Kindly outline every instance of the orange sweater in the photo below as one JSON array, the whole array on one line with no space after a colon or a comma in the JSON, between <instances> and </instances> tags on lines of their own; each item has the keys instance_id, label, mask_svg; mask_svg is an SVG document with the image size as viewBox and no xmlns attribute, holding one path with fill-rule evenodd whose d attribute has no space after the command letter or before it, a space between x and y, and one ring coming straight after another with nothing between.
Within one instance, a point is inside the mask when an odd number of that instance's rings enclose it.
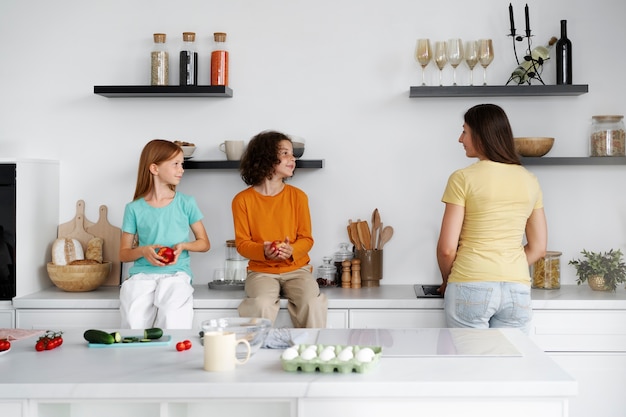
<instances>
[{"instance_id":1,"label":"orange sweater","mask_svg":"<svg viewBox=\"0 0 626 417\"><path fill-rule=\"evenodd\" d=\"M232 209L234 224L236 245L238 252L249 260L248 268L253 271L278 274L293 271L308 264L310 260L308 253L312 247L314 242L311 230L311 222L307 195L298 188L285 184L284 189L278 194L274 196L263 196L250 187L237 194L232 201ZM277 240L284 241L287 236L293 249L292 258L284 261L270 261L265 258L263 242Z\"/></svg>"}]
</instances>

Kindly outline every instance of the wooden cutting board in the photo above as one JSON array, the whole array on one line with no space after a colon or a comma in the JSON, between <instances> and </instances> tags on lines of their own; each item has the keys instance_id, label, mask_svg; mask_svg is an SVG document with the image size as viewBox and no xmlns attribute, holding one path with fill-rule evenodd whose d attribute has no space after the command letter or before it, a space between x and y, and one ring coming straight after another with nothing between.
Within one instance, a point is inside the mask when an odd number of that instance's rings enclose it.
<instances>
[{"instance_id":1,"label":"wooden cutting board","mask_svg":"<svg viewBox=\"0 0 626 417\"><path fill-rule=\"evenodd\" d=\"M95 237L94 235L89 233L85 230L83 225L84 223L84 219L83 215L76 215L74 223L74 227L72 231L64 236L62 237L70 238L78 240L81 244L84 250L86 250L89 241Z\"/></svg>"},{"instance_id":2,"label":"wooden cutting board","mask_svg":"<svg viewBox=\"0 0 626 417\"><path fill-rule=\"evenodd\" d=\"M121 229L110 224L107 218L108 213L108 209L106 205L101 205L99 209L99 217L98 221L90 226L86 227L88 233L103 240L103 260L112 262L111 271L107 280L102 286L118 286L121 282L121 263L119 257L120 242L122 234Z\"/></svg>"},{"instance_id":3,"label":"wooden cutting board","mask_svg":"<svg viewBox=\"0 0 626 417\"><path fill-rule=\"evenodd\" d=\"M87 220L85 216L85 202L82 200L78 200L76 204L76 213L74 218L70 221L59 225L58 230L57 237L62 238L67 237L74 230L76 223L76 217L81 215L83 224L82 227L86 229L94 224L93 222Z\"/></svg>"}]
</instances>

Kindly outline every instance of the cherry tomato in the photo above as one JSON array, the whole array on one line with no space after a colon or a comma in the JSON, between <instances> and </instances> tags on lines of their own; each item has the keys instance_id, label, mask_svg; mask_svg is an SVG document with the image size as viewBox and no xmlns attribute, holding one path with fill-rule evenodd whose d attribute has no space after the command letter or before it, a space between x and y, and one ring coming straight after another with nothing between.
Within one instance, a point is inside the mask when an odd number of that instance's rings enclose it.
<instances>
[{"instance_id":1,"label":"cherry tomato","mask_svg":"<svg viewBox=\"0 0 626 417\"><path fill-rule=\"evenodd\" d=\"M191 349L192 345L191 341L189 340L184 340L183 342L185 346L185 348L186 350Z\"/></svg>"},{"instance_id":2,"label":"cherry tomato","mask_svg":"<svg viewBox=\"0 0 626 417\"><path fill-rule=\"evenodd\" d=\"M4 339L2 340L0 340L0 351L5 351L11 348L11 344L8 340Z\"/></svg>"},{"instance_id":3,"label":"cherry tomato","mask_svg":"<svg viewBox=\"0 0 626 417\"><path fill-rule=\"evenodd\" d=\"M178 342L176 345L176 350L180 352L186 350L186 347L184 342Z\"/></svg>"},{"instance_id":4,"label":"cherry tomato","mask_svg":"<svg viewBox=\"0 0 626 417\"><path fill-rule=\"evenodd\" d=\"M45 341L44 340L40 340L36 343L35 347L36 351L42 351L46 349Z\"/></svg>"}]
</instances>

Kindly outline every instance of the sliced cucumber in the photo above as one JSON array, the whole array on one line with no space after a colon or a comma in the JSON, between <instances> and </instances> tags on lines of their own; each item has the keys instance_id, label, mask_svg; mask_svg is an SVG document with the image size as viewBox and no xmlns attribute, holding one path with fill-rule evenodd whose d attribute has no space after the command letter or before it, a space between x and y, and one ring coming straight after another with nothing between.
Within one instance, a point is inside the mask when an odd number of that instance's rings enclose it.
<instances>
[{"instance_id":1,"label":"sliced cucumber","mask_svg":"<svg viewBox=\"0 0 626 417\"><path fill-rule=\"evenodd\" d=\"M120 343L122 341L122 337L120 333L118 332L112 332L111 335L114 339L114 343Z\"/></svg>"},{"instance_id":2,"label":"sliced cucumber","mask_svg":"<svg viewBox=\"0 0 626 417\"><path fill-rule=\"evenodd\" d=\"M114 336L104 331L95 329L89 329L84 332L84 337L89 343L102 344L114 344L115 340Z\"/></svg>"},{"instance_id":3,"label":"sliced cucumber","mask_svg":"<svg viewBox=\"0 0 626 417\"><path fill-rule=\"evenodd\" d=\"M162 337L163 335L163 330L159 328L152 328L148 329L144 329L144 338L147 339L158 339Z\"/></svg>"}]
</instances>

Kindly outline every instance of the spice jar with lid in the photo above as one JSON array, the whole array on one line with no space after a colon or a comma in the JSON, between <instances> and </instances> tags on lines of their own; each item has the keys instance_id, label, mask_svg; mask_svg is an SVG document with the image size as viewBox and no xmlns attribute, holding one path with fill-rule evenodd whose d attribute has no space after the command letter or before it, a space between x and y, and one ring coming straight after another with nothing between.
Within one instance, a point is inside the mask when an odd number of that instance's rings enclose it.
<instances>
[{"instance_id":1,"label":"spice jar with lid","mask_svg":"<svg viewBox=\"0 0 626 417\"><path fill-rule=\"evenodd\" d=\"M227 34L222 32L216 32L214 35L214 48L211 54L211 85L216 86L228 86L229 82L229 55L226 44L226 38Z\"/></svg>"},{"instance_id":2,"label":"spice jar with lid","mask_svg":"<svg viewBox=\"0 0 626 417\"><path fill-rule=\"evenodd\" d=\"M332 264L332 257L323 257L323 264L317 268L317 272L316 277L317 282L320 287L332 287L337 286L337 271L335 265Z\"/></svg>"},{"instance_id":3,"label":"spice jar with lid","mask_svg":"<svg viewBox=\"0 0 626 417\"><path fill-rule=\"evenodd\" d=\"M247 274L248 259L240 255L236 249L235 240L227 240L226 243L225 270L225 279L229 281L245 281Z\"/></svg>"},{"instance_id":4,"label":"spice jar with lid","mask_svg":"<svg viewBox=\"0 0 626 417\"><path fill-rule=\"evenodd\" d=\"M183 32L183 46L180 52L179 71L179 84L182 86L196 86L198 83L198 56L195 45L195 32Z\"/></svg>"},{"instance_id":5,"label":"spice jar with lid","mask_svg":"<svg viewBox=\"0 0 626 417\"><path fill-rule=\"evenodd\" d=\"M151 53L151 85L156 86L167 86L169 83L169 55L165 45L166 39L166 34L162 33L153 33L154 47Z\"/></svg>"},{"instance_id":6,"label":"spice jar with lid","mask_svg":"<svg viewBox=\"0 0 626 417\"><path fill-rule=\"evenodd\" d=\"M560 258L562 254L561 252L553 251L547 251L545 257L538 260L531 266L532 288L545 289L560 289Z\"/></svg>"},{"instance_id":7,"label":"spice jar with lid","mask_svg":"<svg viewBox=\"0 0 626 417\"><path fill-rule=\"evenodd\" d=\"M623 120L623 115L597 115L592 117L592 123L590 137L590 156L625 156L626 132Z\"/></svg>"},{"instance_id":8,"label":"spice jar with lid","mask_svg":"<svg viewBox=\"0 0 626 417\"><path fill-rule=\"evenodd\" d=\"M343 267L342 262L345 260L352 260L354 256L352 252L348 250L349 243L339 243L340 250L334 253L333 257L334 265L336 266L337 276L341 277L343 273ZM341 286L341 281L340 283L338 279L337 286Z\"/></svg>"}]
</instances>

